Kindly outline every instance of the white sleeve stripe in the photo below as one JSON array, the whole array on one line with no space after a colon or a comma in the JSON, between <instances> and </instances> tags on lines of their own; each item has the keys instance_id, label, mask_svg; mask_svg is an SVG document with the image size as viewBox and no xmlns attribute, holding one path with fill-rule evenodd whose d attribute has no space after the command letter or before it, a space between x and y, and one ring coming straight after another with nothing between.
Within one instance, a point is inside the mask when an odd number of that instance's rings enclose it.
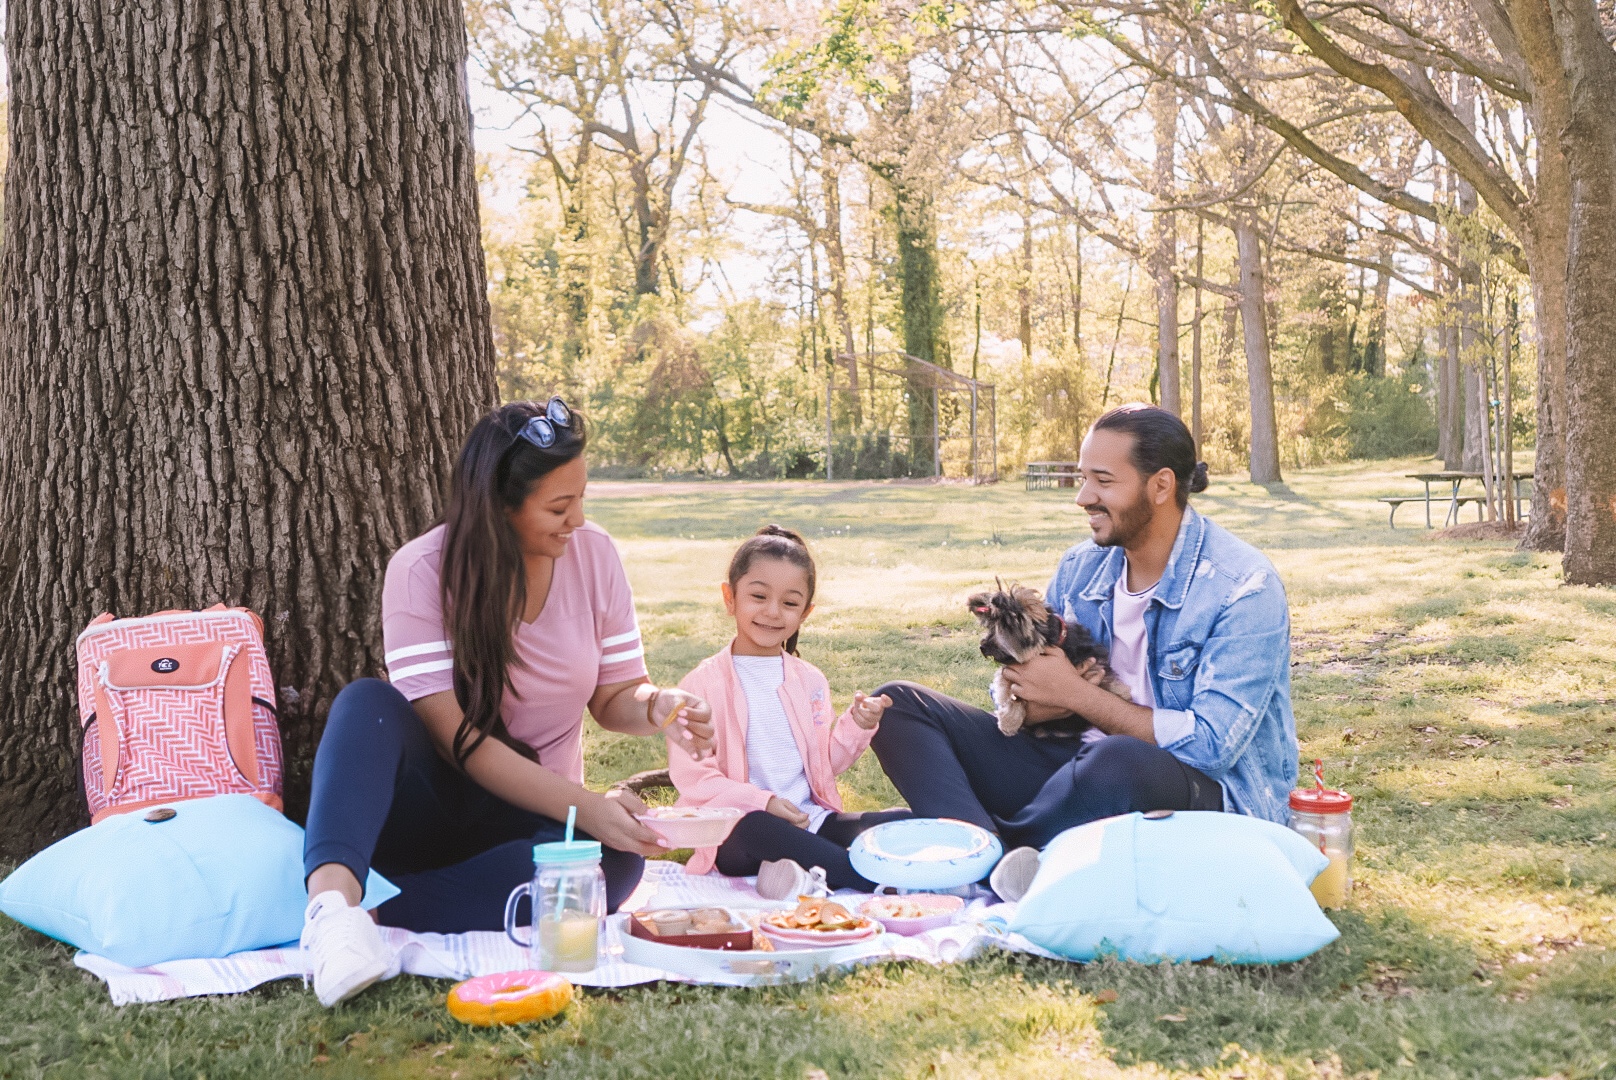
<instances>
[{"instance_id":1,"label":"white sleeve stripe","mask_svg":"<svg viewBox=\"0 0 1616 1080\"><path fill-rule=\"evenodd\" d=\"M389 669L392 680L396 681L415 676L452 669L454 664L453 659L445 659L411 665L400 669Z\"/></svg>"},{"instance_id":2,"label":"white sleeve stripe","mask_svg":"<svg viewBox=\"0 0 1616 1080\"><path fill-rule=\"evenodd\" d=\"M451 641L438 641L398 648L386 653L384 659L386 663L390 665L396 661L413 656L441 652L452 652Z\"/></svg>"},{"instance_id":3,"label":"white sleeve stripe","mask_svg":"<svg viewBox=\"0 0 1616 1080\"><path fill-rule=\"evenodd\" d=\"M627 643L636 640L640 637L640 633L637 627L629 632L605 638L601 642L602 647L608 647Z\"/></svg>"},{"instance_id":4,"label":"white sleeve stripe","mask_svg":"<svg viewBox=\"0 0 1616 1080\"><path fill-rule=\"evenodd\" d=\"M600 665L605 665L629 660L644 656L644 646L639 646L633 649L614 653L604 654L601 658Z\"/></svg>"}]
</instances>

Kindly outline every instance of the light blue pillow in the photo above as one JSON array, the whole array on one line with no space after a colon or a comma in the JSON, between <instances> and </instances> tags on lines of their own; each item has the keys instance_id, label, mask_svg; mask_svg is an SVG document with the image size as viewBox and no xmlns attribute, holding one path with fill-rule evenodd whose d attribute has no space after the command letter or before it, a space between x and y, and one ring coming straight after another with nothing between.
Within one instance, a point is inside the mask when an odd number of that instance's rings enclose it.
<instances>
[{"instance_id":1,"label":"light blue pillow","mask_svg":"<svg viewBox=\"0 0 1616 1080\"><path fill-rule=\"evenodd\" d=\"M300 937L307 900L303 882L303 829L249 794L229 794L170 804L175 816L159 823L146 820L149 810L113 815L42 850L0 883L0 911L37 931L129 967L142 967L176 959L224 957L234 952L282 944ZM374 907L399 894L398 888L372 871L366 883L365 907Z\"/></svg>"},{"instance_id":2,"label":"light blue pillow","mask_svg":"<svg viewBox=\"0 0 1616 1080\"><path fill-rule=\"evenodd\" d=\"M1327 865L1326 857L1291 829L1242 814L1212 812L1178 812L1164 819L1148 820L1138 813L1098 821L1062 832L1043 852L1033 884L1020 903L1009 927L1034 943L1072 960L1087 961L1104 955L1143 962L1215 960L1244 964L1294 962L1337 939L1339 931L1323 914L1307 886Z\"/></svg>"}]
</instances>

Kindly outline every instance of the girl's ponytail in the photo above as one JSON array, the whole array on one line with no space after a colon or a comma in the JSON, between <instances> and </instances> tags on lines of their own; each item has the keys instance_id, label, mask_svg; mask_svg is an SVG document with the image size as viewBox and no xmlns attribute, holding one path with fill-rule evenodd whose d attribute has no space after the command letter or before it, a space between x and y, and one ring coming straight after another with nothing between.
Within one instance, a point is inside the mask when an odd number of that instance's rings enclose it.
<instances>
[{"instance_id":1,"label":"girl's ponytail","mask_svg":"<svg viewBox=\"0 0 1616 1080\"><path fill-rule=\"evenodd\" d=\"M736 589L756 558L773 558L783 560L801 568L807 576L808 590L807 603L812 603L816 585L816 567L803 537L797 532L769 523L741 544L732 558L728 573L728 580L732 590ZM799 655L797 647L799 634L795 632L784 644L785 651L794 656Z\"/></svg>"}]
</instances>

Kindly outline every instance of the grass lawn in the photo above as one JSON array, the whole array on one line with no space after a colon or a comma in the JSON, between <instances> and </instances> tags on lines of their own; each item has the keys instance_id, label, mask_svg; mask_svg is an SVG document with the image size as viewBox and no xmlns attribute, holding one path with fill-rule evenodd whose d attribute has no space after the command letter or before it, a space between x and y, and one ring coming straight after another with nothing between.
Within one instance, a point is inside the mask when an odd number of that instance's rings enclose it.
<instances>
[{"instance_id":1,"label":"grass lawn","mask_svg":"<svg viewBox=\"0 0 1616 1080\"><path fill-rule=\"evenodd\" d=\"M1061 964L997 954L948 967L877 965L792 988L745 992L668 986L586 994L560 1020L496 1034L467 1031L445 1015L446 983L402 977L331 1013L293 981L234 997L113 1009L101 984L70 966L71 950L0 920L0 1077L554 1076L558 1077L1151 1076L1616 1077L1616 660L1616 592L1563 587L1554 560L1494 542L1429 543L1422 528L1388 529L1376 495L1408 492L1411 461L1310 470L1274 492L1224 478L1196 501L1201 510L1270 553L1292 600L1295 704L1304 757L1324 757L1330 779L1356 794L1359 849L1353 906L1334 915L1343 939L1303 964L1271 969ZM899 674L982 703L990 668L977 654L963 596L996 575L1043 585L1060 552L1085 530L1067 492L853 484L598 484L590 513L623 544L657 680L673 680L727 639L716 587L735 542L768 520L805 531L821 564L819 608L803 634L803 653L826 672L839 700ZM656 744L592 732L587 741L589 782L598 785L661 762ZM896 797L869 755L842 779L850 809L881 807Z\"/></svg>"}]
</instances>

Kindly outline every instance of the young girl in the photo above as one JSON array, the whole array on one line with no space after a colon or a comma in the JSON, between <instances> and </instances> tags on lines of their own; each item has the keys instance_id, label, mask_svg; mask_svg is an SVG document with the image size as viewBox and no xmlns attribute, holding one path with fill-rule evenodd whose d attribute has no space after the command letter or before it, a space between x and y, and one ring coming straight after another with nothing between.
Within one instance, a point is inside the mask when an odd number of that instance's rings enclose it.
<instances>
[{"instance_id":1,"label":"young girl","mask_svg":"<svg viewBox=\"0 0 1616 1080\"><path fill-rule=\"evenodd\" d=\"M857 814L842 812L835 777L850 768L868 745L891 699L856 693L850 710L835 719L825 675L797 656L798 629L813 607L815 565L802 538L796 533L770 524L742 544L733 557L722 593L727 612L736 620L733 643L700 664L679 683L682 691L711 705L715 752L698 760L675 738L668 739L669 770L683 806L728 806L748 811L721 846L696 850L686 869L700 875L715 867L728 876L758 875L758 892L769 899L794 896L809 884L808 867L822 867L829 887L872 891L876 886L854 870L846 849L863 829L911 815L903 809Z\"/></svg>"}]
</instances>

